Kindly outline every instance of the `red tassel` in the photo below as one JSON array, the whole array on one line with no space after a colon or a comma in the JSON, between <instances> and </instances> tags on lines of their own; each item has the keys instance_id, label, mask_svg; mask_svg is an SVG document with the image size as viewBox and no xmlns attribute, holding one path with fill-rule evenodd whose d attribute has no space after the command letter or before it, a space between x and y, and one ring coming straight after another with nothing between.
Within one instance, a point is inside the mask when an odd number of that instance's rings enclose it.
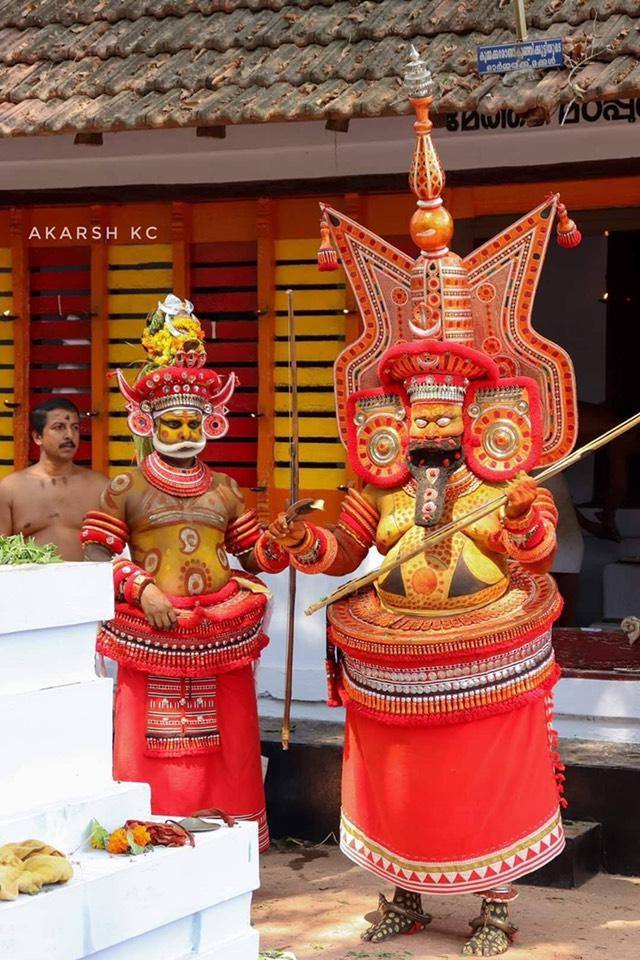
<instances>
[{"instance_id":1,"label":"red tassel","mask_svg":"<svg viewBox=\"0 0 640 960\"><path fill-rule=\"evenodd\" d=\"M332 246L329 226L325 221L321 221L320 227L321 241L317 256L318 269L323 272L339 270L338 256L336 251Z\"/></svg>"},{"instance_id":2,"label":"red tassel","mask_svg":"<svg viewBox=\"0 0 640 960\"><path fill-rule=\"evenodd\" d=\"M325 664L327 684L327 706L332 707L338 707L342 705L339 692L337 673L337 665L334 659L326 659Z\"/></svg>"},{"instance_id":3,"label":"red tassel","mask_svg":"<svg viewBox=\"0 0 640 960\"><path fill-rule=\"evenodd\" d=\"M569 218L567 210L564 204L558 202L557 212L558 216L557 231L557 241L560 246L570 249L578 246L582 239L582 235L575 222Z\"/></svg>"}]
</instances>

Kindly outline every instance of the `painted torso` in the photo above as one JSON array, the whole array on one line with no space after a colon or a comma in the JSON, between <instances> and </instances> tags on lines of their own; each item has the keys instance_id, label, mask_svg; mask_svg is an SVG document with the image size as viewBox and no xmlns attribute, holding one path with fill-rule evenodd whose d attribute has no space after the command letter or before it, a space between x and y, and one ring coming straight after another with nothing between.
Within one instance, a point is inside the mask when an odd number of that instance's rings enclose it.
<instances>
[{"instance_id":1,"label":"painted torso","mask_svg":"<svg viewBox=\"0 0 640 960\"><path fill-rule=\"evenodd\" d=\"M227 525L237 517L243 506L229 477L212 472L210 489L199 497L175 497L152 486L140 471L134 471L113 480L108 492L119 500L123 494L127 497L124 518L130 527L130 547L133 561L154 575L156 584L163 592L176 596L194 596L219 590L227 583L231 575L224 544Z\"/></svg>"},{"instance_id":2,"label":"painted torso","mask_svg":"<svg viewBox=\"0 0 640 960\"><path fill-rule=\"evenodd\" d=\"M503 594L508 585L505 560L488 547L488 538L501 527L498 511L435 546L432 550L409 561L375 584L380 598L387 608L415 614L455 612L464 609L478 609ZM481 482L465 467L461 467L448 483L444 511L438 523L431 527L422 527L415 523L415 493L410 484L387 491L368 487L365 492L375 503L380 513L377 535L377 546L388 562L418 546L424 538L447 523L466 514L481 504L499 495L502 486Z\"/></svg>"}]
</instances>

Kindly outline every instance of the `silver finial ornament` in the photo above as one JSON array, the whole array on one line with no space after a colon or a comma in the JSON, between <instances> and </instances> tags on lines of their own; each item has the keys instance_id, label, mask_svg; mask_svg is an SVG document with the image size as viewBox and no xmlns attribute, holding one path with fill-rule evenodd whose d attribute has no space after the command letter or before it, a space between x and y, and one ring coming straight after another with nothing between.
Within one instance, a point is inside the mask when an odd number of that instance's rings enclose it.
<instances>
[{"instance_id":1,"label":"silver finial ornament","mask_svg":"<svg viewBox=\"0 0 640 960\"><path fill-rule=\"evenodd\" d=\"M410 99L422 99L433 95L433 82L432 75L425 62L421 57L417 49L412 44L410 54L410 58L405 68L404 81L406 91Z\"/></svg>"}]
</instances>

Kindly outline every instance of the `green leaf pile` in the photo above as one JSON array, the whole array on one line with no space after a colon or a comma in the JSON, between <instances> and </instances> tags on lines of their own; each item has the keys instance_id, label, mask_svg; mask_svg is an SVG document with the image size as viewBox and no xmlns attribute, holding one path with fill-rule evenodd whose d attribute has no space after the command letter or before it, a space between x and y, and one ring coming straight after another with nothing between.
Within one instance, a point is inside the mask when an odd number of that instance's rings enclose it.
<instances>
[{"instance_id":1,"label":"green leaf pile","mask_svg":"<svg viewBox=\"0 0 640 960\"><path fill-rule=\"evenodd\" d=\"M40 545L31 538L25 539L21 533L6 537L0 537L0 565L41 564L58 563L63 562L54 544Z\"/></svg>"},{"instance_id":2,"label":"green leaf pile","mask_svg":"<svg viewBox=\"0 0 640 960\"><path fill-rule=\"evenodd\" d=\"M89 840L90 844L93 849L105 849L107 841L110 835L109 831L104 828L96 819L92 819L90 826L90 833Z\"/></svg>"}]
</instances>

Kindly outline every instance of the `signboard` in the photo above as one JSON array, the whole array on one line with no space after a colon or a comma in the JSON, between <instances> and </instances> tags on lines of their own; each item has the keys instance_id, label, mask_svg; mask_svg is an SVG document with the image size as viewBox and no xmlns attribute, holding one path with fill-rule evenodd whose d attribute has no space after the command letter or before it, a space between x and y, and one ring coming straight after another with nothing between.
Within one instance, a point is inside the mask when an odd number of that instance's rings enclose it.
<instances>
[{"instance_id":1,"label":"signboard","mask_svg":"<svg viewBox=\"0 0 640 960\"><path fill-rule=\"evenodd\" d=\"M478 70L481 75L489 73L506 73L526 68L535 69L544 69L564 66L564 61L562 37L554 38L516 42L506 44L478 46L477 51Z\"/></svg>"},{"instance_id":2,"label":"signboard","mask_svg":"<svg viewBox=\"0 0 640 960\"><path fill-rule=\"evenodd\" d=\"M630 124L640 123L640 98L631 98L626 100L592 101L580 104L573 102L567 105L560 105L557 113L552 116L546 124L537 126L527 126L526 118L509 109L503 109L492 115L485 115L475 111L466 111L446 114L445 129L451 133L463 133L483 131L540 130L542 126L553 128L567 128L581 126L623 123Z\"/></svg>"}]
</instances>

